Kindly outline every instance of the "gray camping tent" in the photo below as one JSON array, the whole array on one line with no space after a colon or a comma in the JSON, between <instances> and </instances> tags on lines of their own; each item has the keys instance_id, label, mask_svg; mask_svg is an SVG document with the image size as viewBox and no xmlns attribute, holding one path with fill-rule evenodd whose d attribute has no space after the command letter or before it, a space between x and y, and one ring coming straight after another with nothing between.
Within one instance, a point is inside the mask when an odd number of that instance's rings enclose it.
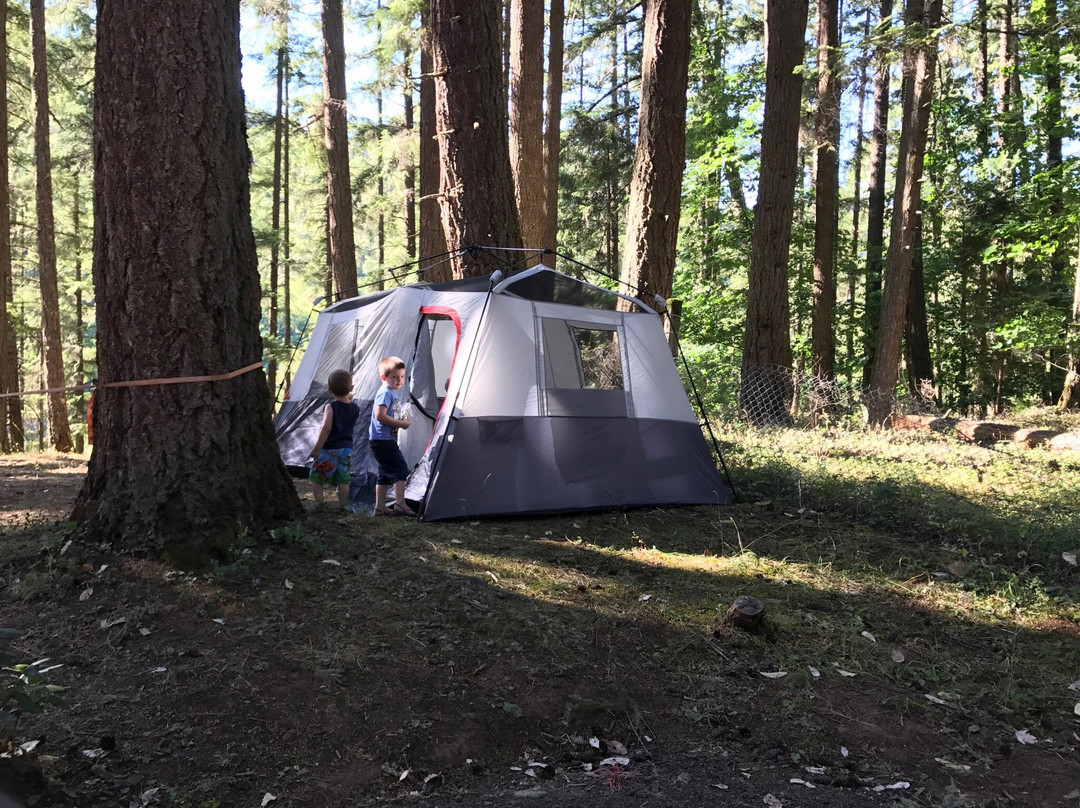
<instances>
[{"instance_id":1,"label":"gray camping tent","mask_svg":"<svg viewBox=\"0 0 1080 808\"><path fill-rule=\"evenodd\" d=\"M436 284L417 284L340 301L321 312L274 428L286 466L304 466L319 430L328 374L337 367L352 370L356 400L370 404L380 384L377 367L380 357L396 354L407 361L407 382L401 393L411 404L413 425L400 433L401 448L412 470L405 492L427 520L486 515L555 512L626 506L731 503L730 491L718 473L672 359L658 314L638 301L540 266L514 273ZM354 478L375 470L366 450L366 417L357 428Z\"/></svg>"}]
</instances>

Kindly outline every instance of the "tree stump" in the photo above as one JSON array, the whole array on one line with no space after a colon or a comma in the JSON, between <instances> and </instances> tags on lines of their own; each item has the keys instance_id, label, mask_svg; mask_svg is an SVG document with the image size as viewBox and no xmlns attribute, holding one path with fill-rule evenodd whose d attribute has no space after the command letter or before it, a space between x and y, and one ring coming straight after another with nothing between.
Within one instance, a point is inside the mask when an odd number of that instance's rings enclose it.
<instances>
[{"instance_id":1,"label":"tree stump","mask_svg":"<svg viewBox=\"0 0 1080 808\"><path fill-rule=\"evenodd\" d=\"M752 596L741 595L737 597L721 622L721 626L728 626L740 629L753 634L759 634L764 630L765 608L763 603Z\"/></svg>"}]
</instances>

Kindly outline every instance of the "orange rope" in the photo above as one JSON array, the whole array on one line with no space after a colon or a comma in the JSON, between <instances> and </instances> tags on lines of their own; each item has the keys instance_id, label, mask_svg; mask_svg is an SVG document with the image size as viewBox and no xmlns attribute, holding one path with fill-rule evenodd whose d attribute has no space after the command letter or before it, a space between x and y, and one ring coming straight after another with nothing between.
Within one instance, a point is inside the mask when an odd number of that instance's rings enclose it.
<instances>
[{"instance_id":1,"label":"orange rope","mask_svg":"<svg viewBox=\"0 0 1080 808\"><path fill-rule=\"evenodd\" d=\"M68 387L50 388L37 390L8 393L0 393L0 397L10 397L61 392L80 391L95 388L148 386L155 385L219 381L231 379L262 366L262 362L258 361L248 366L225 374L165 378L89 384Z\"/></svg>"}]
</instances>

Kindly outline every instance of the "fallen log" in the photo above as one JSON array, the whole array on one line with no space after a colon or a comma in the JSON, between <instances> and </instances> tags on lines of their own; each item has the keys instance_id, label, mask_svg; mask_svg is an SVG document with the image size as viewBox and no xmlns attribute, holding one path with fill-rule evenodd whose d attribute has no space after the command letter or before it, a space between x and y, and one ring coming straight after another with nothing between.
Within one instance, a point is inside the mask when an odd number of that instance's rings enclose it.
<instances>
[{"instance_id":1,"label":"fallen log","mask_svg":"<svg viewBox=\"0 0 1080 808\"><path fill-rule=\"evenodd\" d=\"M898 414L891 417L890 428L901 430L930 430L942 433L951 433L982 445L1003 442L1009 442L1029 448L1040 446L1060 450L1080 451L1080 433L1020 427L1013 425L982 421L974 421L943 417Z\"/></svg>"}]
</instances>

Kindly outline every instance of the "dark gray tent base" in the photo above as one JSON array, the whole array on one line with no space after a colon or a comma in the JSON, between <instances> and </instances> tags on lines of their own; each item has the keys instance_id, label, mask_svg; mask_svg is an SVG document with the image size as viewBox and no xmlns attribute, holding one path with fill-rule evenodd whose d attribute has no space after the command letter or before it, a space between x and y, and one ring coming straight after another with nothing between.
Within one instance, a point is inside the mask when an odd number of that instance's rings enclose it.
<instances>
[{"instance_id":1,"label":"dark gray tent base","mask_svg":"<svg viewBox=\"0 0 1080 808\"><path fill-rule=\"evenodd\" d=\"M690 504L730 505L733 501L696 423L634 418L533 417L517 418L484 418L463 418L454 422L437 464L436 480L430 481L422 515L427 521L492 515L603 509L610 508Z\"/></svg>"}]
</instances>

